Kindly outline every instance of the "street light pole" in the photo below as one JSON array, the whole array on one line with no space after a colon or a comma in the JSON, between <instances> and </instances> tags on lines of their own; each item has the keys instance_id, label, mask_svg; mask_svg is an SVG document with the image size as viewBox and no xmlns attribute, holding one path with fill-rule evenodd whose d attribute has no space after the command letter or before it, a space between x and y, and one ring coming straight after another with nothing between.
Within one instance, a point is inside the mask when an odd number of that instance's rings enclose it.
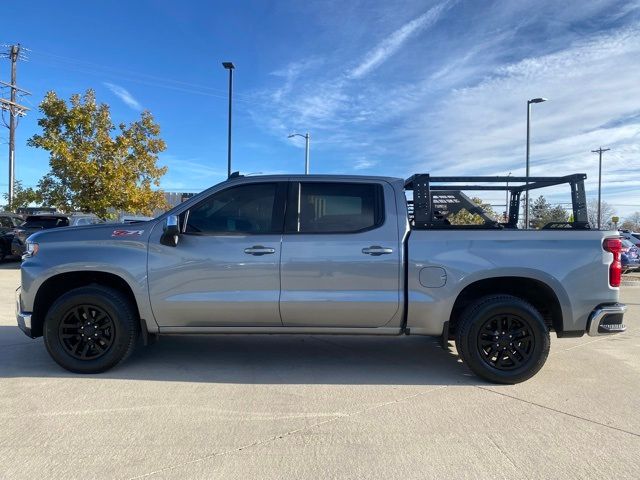
<instances>
[{"instance_id":1,"label":"street light pole","mask_svg":"<svg viewBox=\"0 0 640 480\"><path fill-rule=\"evenodd\" d=\"M602 153L610 150L610 148L603 149L601 146L599 149L590 151L593 153L599 153L599 165L598 188L598 196L597 219L597 227L599 231L601 227L601 189L602 167Z\"/></svg>"},{"instance_id":2,"label":"street light pole","mask_svg":"<svg viewBox=\"0 0 640 480\"><path fill-rule=\"evenodd\" d=\"M299 136L305 139L305 175L308 175L310 166L309 162L310 152L310 135L307 131L307 133L303 135L298 133L294 133L289 135L288 138L292 138L296 136Z\"/></svg>"},{"instance_id":3,"label":"street light pole","mask_svg":"<svg viewBox=\"0 0 640 480\"><path fill-rule=\"evenodd\" d=\"M528 181L530 170L530 126L531 108L531 104L536 103L541 103L547 101L547 99L542 97L527 100L527 113L526 136L526 179L527 177L526 185L530 184ZM525 229L529 229L529 192L527 189L525 192Z\"/></svg>"},{"instance_id":4,"label":"street light pole","mask_svg":"<svg viewBox=\"0 0 640 480\"><path fill-rule=\"evenodd\" d=\"M233 70L236 68L232 62L222 62L223 67L229 71L229 83L228 106L228 179L231 175L231 167L232 149L231 145L232 131L232 104L233 82Z\"/></svg>"}]
</instances>

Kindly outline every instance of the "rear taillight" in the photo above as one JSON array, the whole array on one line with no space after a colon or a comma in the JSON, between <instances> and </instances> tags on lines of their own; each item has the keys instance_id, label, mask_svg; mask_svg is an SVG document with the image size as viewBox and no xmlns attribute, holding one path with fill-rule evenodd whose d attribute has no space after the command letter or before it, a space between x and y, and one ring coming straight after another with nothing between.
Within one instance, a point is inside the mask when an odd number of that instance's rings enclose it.
<instances>
[{"instance_id":1,"label":"rear taillight","mask_svg":"<svg viewBox=\"0 0 640 480\"><path fill-rule=\"evenodd\" d=\"M622 241L618 238L606 238L603 243L604 250L613 254L613 260L609 269L609 282L611 287L619 287L621 282L622 268L621 261Z\"/></svg>"}]
</instances>

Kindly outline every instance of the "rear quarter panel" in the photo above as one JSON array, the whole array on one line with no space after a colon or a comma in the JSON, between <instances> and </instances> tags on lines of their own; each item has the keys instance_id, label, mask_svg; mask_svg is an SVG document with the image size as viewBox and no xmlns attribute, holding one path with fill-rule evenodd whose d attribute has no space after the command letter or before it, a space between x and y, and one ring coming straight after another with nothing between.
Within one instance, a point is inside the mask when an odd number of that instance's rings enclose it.
<instances>
[{"instance_id":1,"label":"rear quarter panel","mask_svg":"<svg viewBox=\"0 0 640 480\"><path fill-rule=\"evenodd\" d=\"M479 280L498 277L526 277L543 282L552 288L559 300L563 316L564 330L584 330L590 313L598 304L617 302L620 290L609 286L608 272L613 256L602 249L602 240L609 236L616 236L617 232L585 231L516 231L494 230L489 231L459 230L416 230L411 232L408 242L408 306L407 325L415 334L438 335L442 333L444 322L449 320L455 302L460 292L466 287ZM423 268L436 266L446 271L446 281L442 287L432 288L423 286L420 281L420 272Z\"/></svg>"}]
</instances>

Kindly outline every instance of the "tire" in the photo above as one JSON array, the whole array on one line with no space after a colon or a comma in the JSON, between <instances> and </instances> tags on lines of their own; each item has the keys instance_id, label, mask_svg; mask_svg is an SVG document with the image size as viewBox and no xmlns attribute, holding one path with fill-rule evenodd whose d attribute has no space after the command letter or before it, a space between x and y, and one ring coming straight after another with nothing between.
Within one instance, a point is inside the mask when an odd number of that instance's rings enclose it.
<instances>
[{"instance_id":1,"label":"tire","mask_svg":"<svg viewBox=\"0 0 640 480\"><path fill-rule=\"evenodd\" d=\"M526 301L510 295L494 295L481 298L468 307L461 317L456 330L456 347L462 359L477 376L494 383L507 384L520 383L530 378L540 370L547 359L550 347L549 331L539 311Z\"/></svg>"},{"instance_id":2,"label":"tire","mask_svg":"<svg viewBox=\"0 0 640 480\"><path fill-rule=\"evenodd\" d=\"M93 285L74 289L57 299L46 314L43 331L44 343L50 355L61 367L76 373L100 373L114 367L127 358L134 349L139 331L139 322L134 308L125 295L118 291L104 286Z\"/></svg>"}]
</instances>

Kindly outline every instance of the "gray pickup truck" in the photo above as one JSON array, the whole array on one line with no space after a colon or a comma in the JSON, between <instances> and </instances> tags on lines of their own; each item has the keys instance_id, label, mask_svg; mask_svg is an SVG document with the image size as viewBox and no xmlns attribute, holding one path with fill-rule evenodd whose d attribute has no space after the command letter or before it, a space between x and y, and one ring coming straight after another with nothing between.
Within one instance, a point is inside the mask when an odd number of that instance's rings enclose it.
<instances>
[{"instance_id":1,"label":"gray pickup truck","mask_svg":"<svg viewBox=\"0 0 640 480\"><path fill-rule=\"evenodd\" d=\"M462 360L478 375L492 382L515 383L528 379L540 369L548 356L551 331L561 338L624 332L624 305L618 303L621 271L620 258L621 242L617 233L589 229L586 219L584 173L560 177L433 177L420 173L407 180L383 177L311 175L233 176L153 220L141 223L52 229L30 236L21 269L21 287L17 292L17 318L20 328L32 339L43 335L45 346L56 363L73 372L98 373L113 367L130 355L140 337L145 345L161 335L206 334L274 334L423 335L440 337L444 346L453 338ZM535 188L570 184L573 204L572 221L535 230L519 228L520 197ZM463 190L501 190L510 193L510 208L504 223L489 217L463 194ZM463 209L483 222L478 225L457 225L449 219Z\"/></svg>"}]
</instances>

